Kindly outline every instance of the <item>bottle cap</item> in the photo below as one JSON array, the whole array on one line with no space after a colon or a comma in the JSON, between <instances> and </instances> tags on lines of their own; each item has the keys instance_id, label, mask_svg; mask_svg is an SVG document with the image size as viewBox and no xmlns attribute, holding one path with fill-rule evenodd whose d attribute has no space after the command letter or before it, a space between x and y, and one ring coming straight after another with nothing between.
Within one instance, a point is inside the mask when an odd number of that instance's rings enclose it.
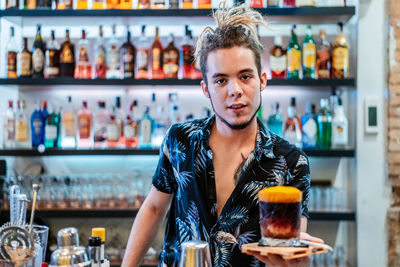
<instances>
[{"instance_id":1,"label":"bottle cap","mask_svg":"<svg viewBox=\"0 0 400 267\"><path fill-rule=\"evenodd\" d=\"M89 236L88 242L88 246L90 247L101 246L101 242L102 242L101 238L98 236L91 236L90 238Z\"/></svg>"},{"instance_id":2,"label":"bottle cap","mask_svg":"<svg viewBox=\"0 0 400 267\"><path fill-rule=\"evenodd\" d=\"M96 236L100 237L102 242L105 242L105 228L92 228L92 236Z\"/></svg>"}]
</instances>

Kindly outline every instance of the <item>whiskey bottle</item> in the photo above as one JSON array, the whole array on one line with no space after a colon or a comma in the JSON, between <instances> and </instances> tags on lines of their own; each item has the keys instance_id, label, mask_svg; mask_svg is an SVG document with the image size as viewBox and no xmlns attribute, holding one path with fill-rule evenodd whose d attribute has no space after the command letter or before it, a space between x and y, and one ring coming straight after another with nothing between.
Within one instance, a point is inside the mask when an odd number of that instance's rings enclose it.
<instances>
[{"instance_id":1,"label":"whiskey bottle","mask_svg":"<svg viewBox=\"0 0 400 267\"><path fill-rule=\"evenodd\" d=\"M320 29L320 38L317 44L317 52L316 67L317 75L316 75L318 79L325 78L330 78L331 65L330 54L330 47L329 43L326 39L326 35L325 30Z\"/></svg>"},{"instance_id":2,"label":"whiskey bottle","mask_svg":"<svg viewBox=\"0 0 400 267\"><path fill-rule=\"evenodd\" d=\"M301 54L300 47L297 40L297 36L295 32L296 26L297 25L293 25L292 28L291 32L291 36L287 50L287 78L299 78L299 74L301 58Z\"/></svg>"},{"instance_id":3,"label":"whiskey bottle","mask_svg":"<svg viewBox=\"0 0 400 267\"><path fill-rule=\"evenodd\" d=\"M33 49L32 62L33 72L32 77L35 78L42 78L44 75L45 55L45 44L42 39L41 34L41 25L37 25L37 31L34 43L33 44Z\"/></svg>"},{"instance_id":4,"label":"whiskey bottle","mask_svg":"<svg viewBox=\"0 0 400 267\"><path fill-rule=\"evenodd\" d=\"M55 32L53 29L51 32L51 39L47 48L45 55L45 71L44 73L46 78L53 78L59 76L60 72L60 61L59 63L60 55L60 48L58 43L55 39Z\"/></svg>"},{"instance_id":5,"label":"whiskey bottle","mask_svg":"<svg viewBox=\"0 0 400 267\"><path fill-rule=\"evenodd\" d=\"M25 36L24 40L24 44L23 48L17 57L17 63L18 77L31 77L32 73L32 55L31 51L28 50L28 40Z\"/></svg>"},{"instance_id":6,"label":"whiskey bottle","mask_svg":"<svg viewBox=\"0 0 400 267\"><path fill-rule=\"evenodd\" d=\"M159 29L160 28L156 27L156 33L154 41L151 47L151 52L150 50L151 56L151 69L152 79L161 79L164 77L162 63L162 52L163 50L162 45L159 39Z\"/></svg>"},{"instance_id":7,"label":"whiskey bottle","mask_svg":"<svg viewBox=\"0 0 400 267\"><path fill-rule=\"evenodd\" d=\"M311 28L310 24L307 28L306 36L303 42L303 48L302 46L303 52L302 51L303 57L303 78L310 78L314 79L315 77L316 54L316 46L312 36Z\"/></svg>"},{"instance_id":8,"label":"whiskey bottle","mask_svg":"<svg viewBox=\"0 0 400 267\"><path fill-rule=\"evenodd\" d=\"M7 45L7 78L17 78L17 46L14 34L15 34L14 29L14 27L10 27L10 38Z\"/></svg>"},{"instance_id":9,"label":"whiskey bottle","mask_svg":"<svg viewBox=\"0 0 400 267\"><path fill-rule=\"evenodd\" d=\"M163 54L163 67L164 77L167 78L176 78L178 77L179 65L179 50L175 47L174 42L174 37L171 33L168 46L164 49Z\"/></svg>"},{"instance_id":10,"label":"whiskey bottle","mask_svg":"<svg viewBox=\"0 0 400 267\"><path fill-rule=\"evenodd\" d=\"M185 35L182 43L181 50L181 55L180 57L182 69L182 78L191 79L195 78L194 57L194 48L192 44L190 36L190 32L188 28L188 25L185 25Z\"/></svg>"},{"instance_id":11,"label":"whiskey bottle","mask_svg":"<svg viewBox=\"0 0 400 267\"><path fill-rule=\"evenodd\" d=\"M106 78L107 65L106 64L106 54L105 41L103 37L103 29L101 24L99 27L99 37L98 37L95 49L95 78Z\"/></svg>"},{"instance_id":12,"label":"whiskey bottle","mask_svg":"<svg viewBox=\"0 0 400 267\"><path fill-rule=\"evenodd\" d=\"M74 45L70 42L69 31L67 28L66 33L66 37L64 42L62 43L60 51L60 75L66 77L72 77L74 76L75 64L75 58Z\"/></svg>"},{"instance_id":13,"label":"whiskey bottle","mask_svg":"<svg viewBox=\"0 0 400 267\"><path fill-rule=\"evenodd\" d=\"M130 40L131 38L131 33L128 29L127 34L127 40L121 47L121 68L122 78L126 79L127 78L134 78L135 70L135 63L136 49L133 45Z\"/></svg>"},{"instance_id":14,"label":"whiskey bottle","mask_svg":"<svg viewBox=\"0 0 400 267\"><path fill-rule=\"evenodd\" d=\"M286 51L285 50L282 46L282 37L280 36L276 36L275 39L275 43L273 48L271 49L270 54L270 61L271 77L274 78L284 78L286 77L287 61Z\"/></svg>"},{"instance_id":15,"label":"whiskey bottle","mask_svg":"<svg viewBox=\"0 0 400 267\"><path fill-rule=\"evenodd\" d=\"M78 60L75 68L75 72L74 77L78 79L90 79L91 77L91 64L89 58L89 42L86 38L86 31L82 29L82 35L81 39L78 44Z\"/></svg>"},{"instance_id":16,"label":"whiskey bottle","mask_svg":"<svg viewBox=\"0 0 400 267\"><path fill-rule=\"evenodd\" d=\"M136 60L137 60L136 65L136 78L141 79L148 79L149 77L149 73L148 69L149 63L149 44L145 35L145 30L146 26L142 25L141 31L141 35L138 42L138 46Z\"/></svg>"},{"instance_id":17,"label":"whiskey bottle","mask_svg":"<svg viewBox=\"0 0 400 267\"><path fill-rule=\"evenodd\" d=\"M339 34L336 38L334 42L332 44L332 78L348 78L349 74L349 51L347 39L345 37L343 33L343 23L339 22L341 23L338 23Z\"/></svg>"}]
</instances>

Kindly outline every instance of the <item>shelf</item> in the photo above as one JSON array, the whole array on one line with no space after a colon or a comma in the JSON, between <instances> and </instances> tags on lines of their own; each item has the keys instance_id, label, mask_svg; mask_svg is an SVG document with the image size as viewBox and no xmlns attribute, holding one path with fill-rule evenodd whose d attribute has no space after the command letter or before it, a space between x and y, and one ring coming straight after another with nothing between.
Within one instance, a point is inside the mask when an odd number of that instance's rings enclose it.
<instances>
[{"instance_id":1,"label":"shelf","mask_svg":"<svg viewBox=\"0 0 400 267\"><path fill-rule=\"evenodd\" d=\"M0 156L18 156L23 157L46 156L87 156L94 155L92 156L111 155L159 155L159 149L135 149L129 148L127 149L48 149L43 152L39 152L38 150L34 149L6 149L0 150ZM309 157L355 157L355 150L309 150L305 149L303 150Z\"/></svg>"},{"instance_id":2,"label":"shelf","mask_svg":"<svg viewBox=\"0 0 400 267\"><path fill-rule=\"evenodd\" d=\"M54 209L50 210L35 210L35 216L43 217L48 218L129 218L133 219L137 215L138 209ZM331 212L309 211L310 220L339 221L343 220L350 221L355 221L355 212L348 211L340 212ZM3 210L0 213L1 216L9 217L9 210ZM30 214L30 211L27 213Z\"/></svg>"},{"instance_id":3,"label":"shelf","mask_svg":"<svg viewBox=\"0 0 400 267\"><path fill-rule=\"evenodd\" d=\"M43 79L19 78L17 79L0 79L0 85L10 85L33 86L41 85L41 86L64 85L92 85L96 87L100 85L107 86L182 86L200 86L201 79L155 79L151 80L147 79L85 79L63 78ZM291 86L314 87L319 86L323 87L344 86L355 87L355 79L351 78L346 79L269 79L266 86Z\"/></svg>"}]
</instances>

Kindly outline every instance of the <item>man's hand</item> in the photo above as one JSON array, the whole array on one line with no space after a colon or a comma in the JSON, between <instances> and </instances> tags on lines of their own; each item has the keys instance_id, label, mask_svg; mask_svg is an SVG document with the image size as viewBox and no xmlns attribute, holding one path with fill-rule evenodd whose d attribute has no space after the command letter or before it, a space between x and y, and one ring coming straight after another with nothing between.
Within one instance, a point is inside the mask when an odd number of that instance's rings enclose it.
<instances>
[{"instance_id":1,"label":"man's hand","mask_svg":"<svg viewBox=\"0 0 400 267\"><path fill-rule=\"evenodd\" d=\"M272 267L272 266L287 267L309 267L311 258L309 256L295 259L291 260L284 260L281 256L273 254L268 255L266 256L262 256L257 253L258 252L253 252L249 251L248 253L251 255L255 256L256 258L262 262L267 264ZM304 240L323 244L324 242L321 238L314 237L304 232L300 232L300 240Z\"/></svg>"}]
</instances>

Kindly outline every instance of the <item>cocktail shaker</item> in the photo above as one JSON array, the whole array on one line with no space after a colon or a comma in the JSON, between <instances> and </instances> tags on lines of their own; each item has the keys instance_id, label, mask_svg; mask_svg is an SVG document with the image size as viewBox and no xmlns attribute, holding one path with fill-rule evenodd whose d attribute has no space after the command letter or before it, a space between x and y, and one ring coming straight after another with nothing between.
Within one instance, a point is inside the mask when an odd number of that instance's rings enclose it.
<instances>
[{"instance_id":1,"label":"cocktail shaker","mask_svg":"<svg viewBox=\"0 0 400 267\"><path fill-rule=\"evenodd\" d=\"M211 257L208 243L204 241L196 240L185 242L181 245L182 250L178 267L212 267L211 261Z\"/></svg>"}]
</instances>

